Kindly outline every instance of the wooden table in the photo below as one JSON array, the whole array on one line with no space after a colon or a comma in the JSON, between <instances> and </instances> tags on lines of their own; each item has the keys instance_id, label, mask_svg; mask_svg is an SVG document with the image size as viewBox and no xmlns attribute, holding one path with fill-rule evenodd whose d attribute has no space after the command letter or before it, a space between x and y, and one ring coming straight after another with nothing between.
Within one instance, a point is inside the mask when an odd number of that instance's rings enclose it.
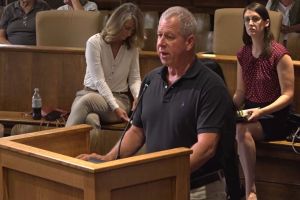
<instances>
[{"instance_id":1,"label":"wooden table","mask_svg":"<svg viewBox=\"0 0 300 200\"><path fill-rule=\"evenodd\" d=\"M30 113L25 112L7 111L0 111L0 123L1 123L6 127L10 127L16 124L26 124L31 125L50 126L54 126L61 127L65 125L65 122L63 121L48 121L42 118L41 120L36 120L32 119L32 117Z\"/></svg>"},{"instance_id":2,"label":"wooden table","mask_svg":"<svg viewBox=\"0 0 300 200\"><path fill-rule=\"evenodd\" d=\"M16 124L21 124L32 125L41 126L60 127L64 127L65 125L65 121L61 120L52 121L48 121L44 119L38 120L33 120L31 114L30 114L26 112L6 111L0 111L0 123L4 125L5 128L11 128ZM109 130L122 131L125 129L126 123L115 123L113 124L105 124L101 125L101 129L105 130Z\"/></svg>"}]
</instances>

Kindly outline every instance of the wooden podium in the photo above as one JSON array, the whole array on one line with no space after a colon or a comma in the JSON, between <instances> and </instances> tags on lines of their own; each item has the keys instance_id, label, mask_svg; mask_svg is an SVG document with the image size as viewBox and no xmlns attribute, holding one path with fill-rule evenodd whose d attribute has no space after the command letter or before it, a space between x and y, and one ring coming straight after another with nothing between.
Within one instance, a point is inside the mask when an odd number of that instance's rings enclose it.
<instances>
[{"instance_id":1,"label":"wooden podium","mask_svg":"<svg viewBox=\"0 0 300 200\"><path fill-rule=\"evenodd\" d=\"M179 148L153 153L97 164L81 160L75 158L75 156L89 151L89 132L91 127L87 125L78 125L72 127L55 129L1 138L0 141L0 200L73 200L77 199L92 200L185 200L189 199L189 176L190 172L189 161L189 155L192 150L185 148Z\"/></svg>"}]
</instances>

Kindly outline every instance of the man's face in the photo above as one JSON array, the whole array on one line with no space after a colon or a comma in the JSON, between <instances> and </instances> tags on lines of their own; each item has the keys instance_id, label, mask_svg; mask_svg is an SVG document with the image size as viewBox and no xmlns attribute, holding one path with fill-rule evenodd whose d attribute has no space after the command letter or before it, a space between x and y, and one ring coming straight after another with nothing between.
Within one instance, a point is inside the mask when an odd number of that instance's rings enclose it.
<instances>
[{"instance_id":1,"label":"man's face","mask_svg":"<svg viewBox=\"0 0 300 200\"><path fill-rule=\"evenodd\" d=\"M161 61L164 65L169 66L175 66L179 64L182 57L187 50L187 42L186 38L183 37L180 32L180 24L178 18L176 16L165 19L162 19L160 22L158 26L157 36L157 51L159 55Z\"/></svg>"}]
</instances>

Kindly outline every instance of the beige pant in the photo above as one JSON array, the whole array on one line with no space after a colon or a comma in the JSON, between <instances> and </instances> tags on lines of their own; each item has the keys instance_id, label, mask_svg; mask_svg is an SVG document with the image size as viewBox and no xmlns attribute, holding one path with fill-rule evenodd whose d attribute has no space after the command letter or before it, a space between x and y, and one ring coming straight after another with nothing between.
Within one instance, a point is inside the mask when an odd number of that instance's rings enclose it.
<instances>
[{"instance_id":1,"label":"beige pant","mask_svg":"<svg viewBox=\"0 0 300 200\"><path fill-rule=\"evenodd\" d=\"M121 121L110 108L105 100L99 93L85 90L80 90L82 91L77 92L76 97L72 105L71 112L66 123L66 126L70 126L78 124L82 124L86 123L91 125L95 128L100 129L101 127L101 122L111 123L115 122L119 122ZM131 102L129 97L125 94L113 94L119 106L123 109L128 113L129 113L131 106Z\"/></svg>"},{"instance_id":2,"label":"beige pant","mask_svg":"<svg viewBox=\"0 0 300 200\"><path fill-rule=\"evenodd\" d=\"M225 178L221 179L223 180L218 180L216 181L201 187L193 189L190 192L190 200L226 200L226 189Z\"/></svg>"}]
</instances>

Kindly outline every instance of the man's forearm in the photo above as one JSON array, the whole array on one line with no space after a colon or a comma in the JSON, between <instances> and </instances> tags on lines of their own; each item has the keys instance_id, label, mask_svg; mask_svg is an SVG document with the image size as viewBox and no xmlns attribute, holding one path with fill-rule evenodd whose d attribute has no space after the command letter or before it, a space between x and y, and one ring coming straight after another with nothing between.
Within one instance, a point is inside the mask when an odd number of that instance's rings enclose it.
<instances>
[{"instance_id":1,"label":"man's forearm","mask_svg":"<svg viewBox=\"0 0 300 200\"><path fill-rule=\"evenodd\" d=\"M123 139L120 145L120 141L116 144L110 152L105 156L105 160L115 160L119 155L119 158L123 158L128 157L133 155L141 148L144 143L144 136L142 131L143 130L137 127L133 126L125 133L125 134ZM120 147L120 151L119 153L119 149Z\"/></svg>"}]
</instances>

